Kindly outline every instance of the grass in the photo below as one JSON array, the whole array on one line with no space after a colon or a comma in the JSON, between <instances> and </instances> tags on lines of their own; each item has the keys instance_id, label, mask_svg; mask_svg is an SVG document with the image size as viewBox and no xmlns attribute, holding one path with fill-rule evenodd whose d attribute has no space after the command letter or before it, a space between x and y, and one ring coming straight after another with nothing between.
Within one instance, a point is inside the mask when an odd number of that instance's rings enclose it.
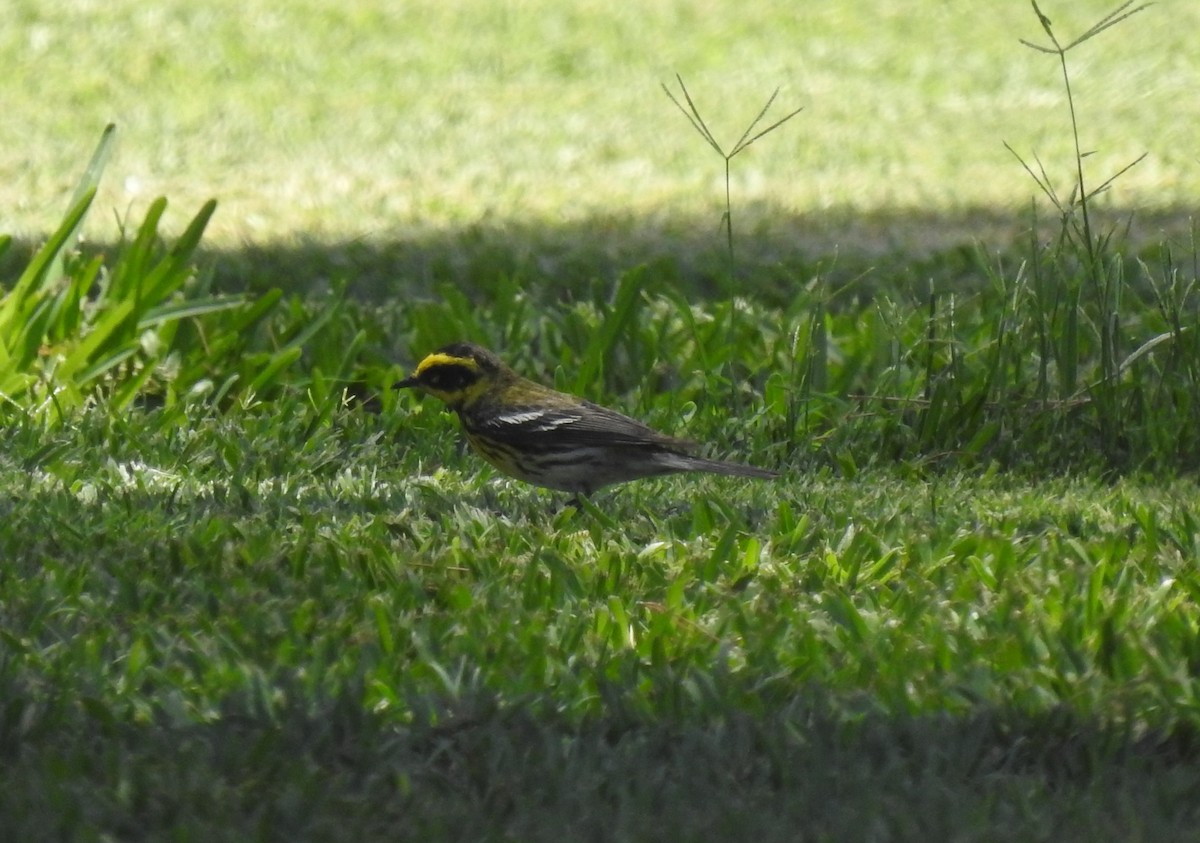
<instances>
[{"instance_id":1,"label":"grass","mask_svg":"<svg viewBox=\"0 0 1200 843\"><path fill-rule=\"evenodd\" d=\"M0 231L36 237L55 226L73 184L71 177L102 125L116 121L122 134L92 238L110 238L109 210L139 217L154 196L167 195L183 217L166 221L181 230L190 212L215 195L222 203L208 234L214 248L290 243L298 233L327 247L362 240L419 245L448 231L531 228L553 240L579 229L560 249L583 250L599 236L616 248L633 236L660 250L686 254L674 241L717 229L724 199L720 171L664 97L660 85L682 75L719 141L730 146L776 87L786 108L806 108L787 131L755 146L735 170L734 199L750 230L770 231L778 249L880 253L894 246L954 245L982 234L1006 245L1020 225L1030 190L1014 190L1012 162L1001 141L1065 164L1072 155L1054 63L1033 61L1018 40L1043 34L1026 4L1008 3L970 12L918 0L851 2L805 11L782 3L670 2L635 11L597 2L494 4L485 9L468 2L300 4L242 3L73 3L10 3L0 19L0 60L8 119L0 130ZM1087 140L1097 168L1106 172L1146 151L1151 157L1107 199L1113 209L1188 210L1200 188L1190 127L1200 124L1191 90L1199 69L1187 34L1200 27L1200 9L1174 2L1126 27L1076 67L1077 93L1097 109ZM1077 34L1111 8L1107 0L1046 9L1062 32ZM911 223L912 215L939 214L941 227ZM1007 214L992 231L984 223L998 209Z\"/></svg>"},{"instance_id":2,"label":"grass","mask_svg":"<svg viewBox=\"0 0 1200 843\"><path fill-rule=\"evenodd\" d=\"M1109 129L1086 85L1131 61L1145 80L1149 44L1180 31L1187 11L1148 36L1152 11L1063 55L1053 132L1011 142L1036 184L1009 158L1007 191L1046 193L1053 206L1012 249L913 250L877 266L838 256L770 258L774 233L753 221L780 204L790 153L841 130L813 113L851 100L786 103L805 110L733 162L712 203L679 173L627 205L633 215L691 185L690 242L712 241L693 261L609 251L589 224L631 198L595 151L521 170L529 151L507 134L515 97L530 108L532 142L599 137L623 78L693 49L700 66L679 60L694 118L710 128L742 97L725 60L758 75L785 58L799 26L814 49L880 20L873 38L846 41L846 94L876 84L854 112L866 149L892 122L917 104L882 70L927 66L913 93L936 93L942 61L993 74L977 96L1023 91L1022 125L1041 126L1030 75L1043 56L996 64L998 40L937 31L956 50L912 52L931 22L963 26L949 11L885 3L871 19L844 5L808 20L713 17L711 7L661 4L639 23L585 4L527 17L495 5L470 52L454 35L467 25L467 5L407 6L408 20L370 6L247 8L241 17L161 5L150 11L64 5L65 20L134 43L118 74L64 73L63 95L180 74L198 31L216 40L190 67L200 81L252 60L260 75L233 74L221 100L158 101L169 86L149 86L131 113L194 119L149 133L164 150L230 180L233 208L252 194L265 242L236 248L207 203L174 230L161 201L129 210L115 243L72 248L75 228L122 166L106 136L45 243L4 241L12 271L0 302L0 760L0 826L16 839L339 840L1192 840L1197 823L1200 632L1196 467L1200 464L1196 244L1169 239L1138 245L1102 217L1115 192L1146 195L1151 158L1092 193L1142 149L1112 162L1084 154ZM706 452L781 468L777 483L703 476L641 482L606 492L577 512L556 496L498 477L462 448L453 420L435 403L389 389L403 362L460 337L492 345L521 371L706 443ZM361 234L362 207L396 184L381 178L312 228L306 246L273 243L281 225L306 226L310 211L283 200L330 149L385 137L383 99L409 96L411 117L430 107L435 78L466 98L443 120L491 146L480 162L450 142L430 145L433 178L470 159L475 186L408 211L442 233L395 278L355 279L360 248L382 267L406 241L329 245L324 238ZM907 183L841 136L865 208L903 214ZM281 137L308 138L320 155L285 160L252 139L269 100ZM985 197L992 186L932 168L922 189L937 220L960 183ZM536 231L578 194L548 186L583 170L600 185L555 232ZM52 47L61 30L35 6L14 5L30 50ZM382 45L413 19L447 29L444 44ZM931 161L983 148L964 126L963 145L936 142L937 115L924 122ZM336 159L346 184L397 159L353 153ZM38 147L23 201L53 172L62 149ZM675 121L683 150L691 131L657 88L654 116ZM1073 28L1051 11L1042 36L1086 30L1108 7ZM580 124L536 117L548 95ZM655 40L655 26L686 27L694 37ZM1028 8L1013 31L1042 43ZM347 50L304 51L314 34ZM296 38L248 38L245 23ZM490 212L506 212L493 231L472 225ZM259 185L241 167L253 165L279 182ZM735 223L721 242L722 193ZM201 174L179 184L187 209ZM576 249L543 248L573 232ZM1115 90L1108 108L1138 108ZM751 187L765 161L771 188ZM513 53L511 35L539 47Z\"/></svg>"},{"instance_id":3,"label":"grass","mask_svg":"<svg viewBox=\"0 0 1200 843\"><path fill-rule=\"evenodd\" d=\"M461 464L442 419L350 414L307 438L300 406L257 407L181 429L153 417L86 422L50 437L12 428L5 433L3 739L8 782L0 806L14 833L50 828L69 840L100 834L207 839L284 836L294 839L503 838L703 839L716 826L725 839L792 839L798 826L817 838L952 836L964 839L1047 839L1050 827L1060 839L1187 839L1194 829L1197 627L1195 484L945 475L924 484L883 469L848 480L827 471L792 473L776 486L704 478L642 483L604 497L596 512L555 511L555 500Z\"/></svg>"}]
</instances>

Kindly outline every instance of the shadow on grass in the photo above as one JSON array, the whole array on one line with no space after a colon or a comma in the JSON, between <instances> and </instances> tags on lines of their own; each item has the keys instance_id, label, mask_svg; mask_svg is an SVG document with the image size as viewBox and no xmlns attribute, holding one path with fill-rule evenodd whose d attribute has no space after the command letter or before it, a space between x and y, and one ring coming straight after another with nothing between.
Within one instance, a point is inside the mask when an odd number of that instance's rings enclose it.
<instances>
[{"instance_id":1,"label":"shadow on grass","mask_svg":"<svg viewBox=\"0 0 1200 843\"><path fill-rule=\"evenodd\" d=\"M377 232L350 239L324 240L300 232L286 241L229 246L202 242L199 264L212 274L217 289L260 291L279 286L286 291L320 295L334 283L349 282L351 294L367 301L427 295L440 283L454 283L468 292L486 293L498 276L518 277L549 294L568 294L580 284L609 279L641 263L659 263L672 268L683 288L696 297L723 296L729 292L729 256L719 216L683 218L664 214L644 217L614 215L561 223L493 220L449 229L410 229ZM840 208L821 214L791 215L763 205L735 210L736 292L789 298L789 291L819 275L834 287L879 276L891 284L968 284L981 282L997 253L1016 260L1029 253L1031 213L979 208L943 213L913 209L864 213ZM1097 231L1114 233L1114 242L1127 244L1135 252L1167 242L1180 254L1193 255L1193 208L1148 211L1111 210L1098 214ZM15 242L0 259L0 280L14 279L38 244L25 240ZM1058 219L1046 217L1039 222L1040 240L1052 240L1059 231ZM115 248L114 244L98 244L98 251Z\"/></svg>"},{"instance_id":2,"label":"shadow on grass","mask_svg":"<svg viewBox=\"0 0 1200 843\"><path fill-rule=\"evenodd\" d=\"M101 711L77 709L40 737L1 741L10 782L0 795L0 815L18 839L81 839L96 832L122 838L349 840L604 840L659 841L926 840L1191 841L1200 815L1194 795L1200 784L1200 749L1193 734L1120 735L1065 713L1030 716L985 709L969 716L861 717L849 720L802 701L761 717L730 713L706 722L600 720L571 726L521 709L484 704L476 712L447 717L437 726L403 725L366 712L353 693L316 708L299 703L266 717L252 701L206 725L115 724Z\"/></svg>"}]
</instances>

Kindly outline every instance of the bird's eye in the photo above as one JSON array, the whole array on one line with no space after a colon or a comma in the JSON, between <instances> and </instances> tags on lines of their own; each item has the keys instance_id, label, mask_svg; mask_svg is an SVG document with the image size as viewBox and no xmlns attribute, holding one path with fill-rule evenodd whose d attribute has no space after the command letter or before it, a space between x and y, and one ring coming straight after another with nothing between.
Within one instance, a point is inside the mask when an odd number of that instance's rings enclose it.
<instances>
[{"instance_id":1,"label":"bird's eye","mask_svg":"<svg viewBox=\"0 0 1200 843\"><path fill-rule=\"evenodd\" d=\"M474 382L478 376L476 372L463 366L439 366L428 371L424 375L425 382L432 388L445 392L453 392L464 388Z\"/></svg>"}]
</instances>

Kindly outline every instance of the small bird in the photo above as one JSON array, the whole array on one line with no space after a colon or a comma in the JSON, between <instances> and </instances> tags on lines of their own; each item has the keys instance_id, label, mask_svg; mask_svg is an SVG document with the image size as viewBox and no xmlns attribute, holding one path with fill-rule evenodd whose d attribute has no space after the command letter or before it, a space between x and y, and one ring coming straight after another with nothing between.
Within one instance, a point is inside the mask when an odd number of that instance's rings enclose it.
<instances>
[{"instance_id":1,"label":"small bird","mask_svg":"<svg viewBox=\"0 0 1200 843\"><path fill-rule=\"evenodd\" d=\"M473 343L448 344L425 357L410 376L397 383L396 388L413 388L442 400L460 419L469 444L498 470L528 483L571 493L578 499L608 485L654 476L692 471L770 479L779 476L777 472L743 464L692 456L696 444L665 435L627 416L521 377L491 352Z\"/></svg>"}]
</instances>

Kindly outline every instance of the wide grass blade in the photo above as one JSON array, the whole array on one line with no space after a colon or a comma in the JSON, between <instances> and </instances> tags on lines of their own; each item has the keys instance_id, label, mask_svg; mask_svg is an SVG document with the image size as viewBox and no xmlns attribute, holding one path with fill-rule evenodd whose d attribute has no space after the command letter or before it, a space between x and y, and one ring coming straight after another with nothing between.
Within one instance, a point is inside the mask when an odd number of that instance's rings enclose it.
<instances>
[{"instance_id":1,"label":"wide grass blade","mask_svg":"<svg viewBox=\"0 0 1200 843\"><path fill-rule=\"evenodd\" d=\"M104 129L99 142L72 195L69 208L77 207L87 197L95 195L104 171L111 156L116 137L116 124L110 123ZM54 256L48 271L48 278L55 279L64 275L64 253L60 249ZM86 218L86 211L75 223L64 242L72 243L76 240Z\"/></svg>"},{"instance_id":2,"label":"wide grass blade","mask_svg":"<svg viewBox=\"0 0 1200 843\"><path fill-rule=\"evenodd\" d=\"M632 322L638 302L645 285L647 270L642 266L623 274L618 283L613 302L601 315L600 324L582 357L574 385L575 392L592 392L606 362L610 360L619 338Z\"/></svg>"},{"instance_id":3,"label":"wide grass blade","mask_svg":"<svg viewBox=\"0 0 1200 843\"><path fill-rule=\"evenodd\" d=\"M0 305L0 366L5 364L8 357L17 351L13 346L12 342L31 311L37 306L38 297L43 293L42 287L55 260L71 239L79 223L86 215L94 196L94 190L88 190L72 207L48 240L35 254L12 288L6 293Z\"/></svg>"}]
</instances>

